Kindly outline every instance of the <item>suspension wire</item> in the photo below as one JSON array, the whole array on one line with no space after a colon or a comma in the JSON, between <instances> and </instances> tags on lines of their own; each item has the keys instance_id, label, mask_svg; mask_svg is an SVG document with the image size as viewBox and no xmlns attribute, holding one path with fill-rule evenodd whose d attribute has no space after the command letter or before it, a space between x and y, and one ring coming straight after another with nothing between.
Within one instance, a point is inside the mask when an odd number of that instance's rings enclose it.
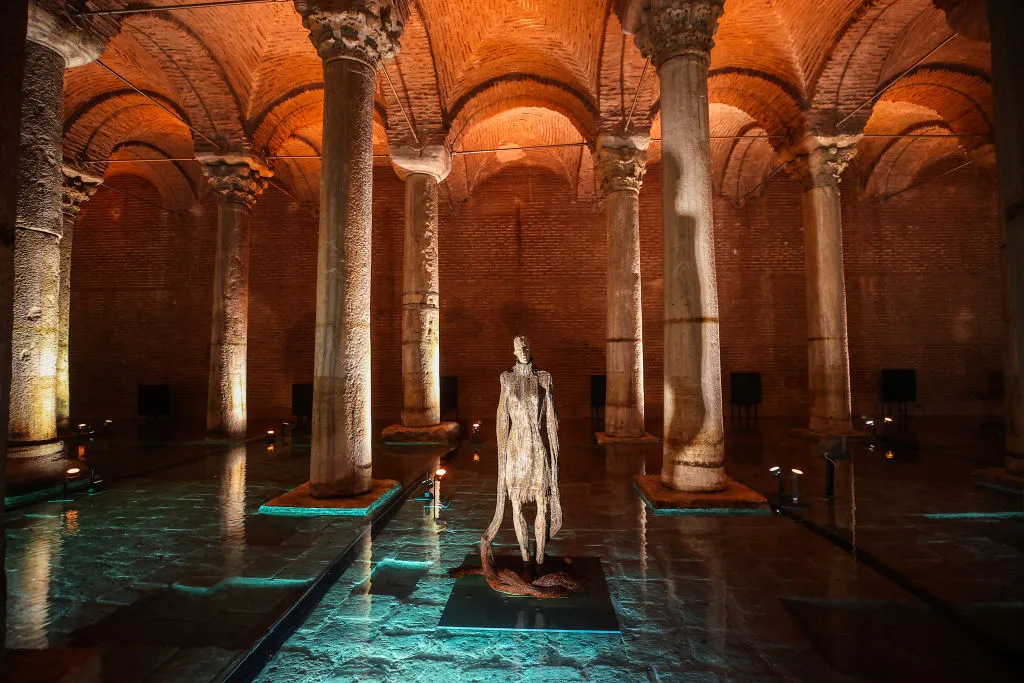
<instances>
[{"instance_id":1,"label":"suspension wire","mask_svg":"<svg viewBox=\"0 0 1024 683\"><path fill-rule=\"evenodd\" d=\"M916 182L911 184L899 191L883 196L881 201L886 202L895 197L906 192L926 184L933 182L975 163L974 159L968 159L967 161L957 166L931 178Z\"/></svg>"},{"instance_id":2,"label":"suspension wire","mask_svg":"<svg viewBox=\"0 0 1024 683\"><path fill-rule=\"evenodd\" d=\"M214 0L207 2L196 2L171 5L132 7L78 11L73 12L78 16L86 17L112 15L136 14L210 8L216 8L237 5L268 4L281 4L292 0Z\"/></svg>"},{"instance_id":3,"label":"suspension wire","mask_svg":"<svg viewBox=\"0 0 1024 683\"><path fill-rule=\"evenodd\" d=\"M638 97L643 85L645 76L651 62L651 56L648 56L646 60L635 92L631 104L628 115L624 121L622 129L624 135L629 127L634 112Z\"/></svg>"},{"instance_id":4,"label":"suspension wire","mask_svg":"<svg viewBox=\"0 0 1024 683\"><path fill-rule=\"evenodd\" d=\"M169 209L161 205L123 190L104 182L101 187L109 189L124 196L138 201L161 210L170 214L181 217L181 212Z\"/></svg>"},{"instance_id":5,"label":"suspension wire","mask_svg":"<svg viewBox=\"0 0 1024 683\"><path fill-rule=\"evenodd\" d=\"M194 133L198 135L213 146L218 150L222 149L220 145L212 140L175 112L165 106L144 92L110 67L104 63L101 59L96 59L94 62L135 91L146 99L157 106L188 127Z\"/></svg>"},{"instance_id":6,"label":"suspension wire","mask_svg":"<svg viewBox=\"0 0 1024 683\"><path fill-rule=\"evenodd\" d=\"M382 63L382 70L391 89L414 138L415 143L419 146L420 142L414 127L402 101L397 92L387 69L386 65Z\"/></svg>"},{"instance_id":7,"label":"suspension wire","mask_svg":"<svg viewBox=\"0 0 1024 683\"><path fill-rule=\"evenodd\" d=\"M943 41L915 62L898 76L862 103L853 111L836 124L837 130L844 123L864 108L878 99L889 89L927 59L960 34L954 31Z\"/></svg>"}]
</instances>

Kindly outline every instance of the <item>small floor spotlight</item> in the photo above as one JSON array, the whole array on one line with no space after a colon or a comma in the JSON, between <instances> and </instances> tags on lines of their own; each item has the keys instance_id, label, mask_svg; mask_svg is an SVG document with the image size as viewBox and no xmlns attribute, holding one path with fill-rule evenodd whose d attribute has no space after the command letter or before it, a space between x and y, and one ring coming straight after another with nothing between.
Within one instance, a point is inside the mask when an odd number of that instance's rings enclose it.
<instances>
[{"instance_id":1,"label":"small floor spotlight","mask_svg":"<svg viewBox=\"0 0 1024 683\"><path fill-rule=\"evenodd\" d=\"M770 468L769 471L772 475L777 480L779 505L782 504L785 493L785 480L783 476L783 471L781 467L777 465Z\"/></svg>"},{"instance_id":2,"label":"small floor spotlight","mask_svg":"<svg viewBox=\"0 0 1024 683\"><path fill-rule=\"evenodd\" d=\"M884 422L887 423L891 423L893 422L893 418L888 416L887 415L884 419Z\"/></svg>"},{"instance_id":3,"label":"small floor spotlight","mask_svg":"<svg viewBox=\"0 0 1024 683\"><path fill-rule=\"evenodd\" d=\"M801 469L791 468L792 490L792 502L795 504L799 502L799 482L804 473Z\"/></svg>"},{"instance_id":4,"label":"small floor spotlight","mask_svg":"<svg viewBox=\"0 0 1024 683\"><path fill-rule=\"evenodd\" d=\"M268 445L273 444L276 438L275 435L275 430L271 429L266 431L265 441Z\"/></svg>"},{"instance_id":5,"label":"small floor spotlight","mask_svg":"<svg viewBox=\"0 0 1024 683\"><path fill-rule=\"evenodd\" d=\"M447 473L446 469L442 467L443 468L438 468L435 472L435 478L439 479L444 477Z\"/></svg>"},{"instance_id":6,"label":"small floor spotlight","mask_svg":"<svg viewBox=\"0 0 1024 683\"><path fill-rule=\"evenodd\" d=\"M81 469L78 467L69 467L66 471L63 483L63 487L62 498L66 500L68 499L68 489L69 481L77 477L81 473Z\"/></svg>"}]
</instances>

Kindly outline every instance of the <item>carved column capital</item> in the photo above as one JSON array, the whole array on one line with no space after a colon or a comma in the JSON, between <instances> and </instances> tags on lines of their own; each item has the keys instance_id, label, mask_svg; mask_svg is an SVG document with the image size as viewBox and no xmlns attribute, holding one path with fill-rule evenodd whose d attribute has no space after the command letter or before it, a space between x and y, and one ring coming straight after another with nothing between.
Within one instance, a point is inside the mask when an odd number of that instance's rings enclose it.
<instances>
[{"instance_id":1,"label":"carved column capital","mask_svg":"<svg viewBox=\"0 0 1024 683\"><path fill-rule=\"evenodd\" d=\"M948 26L952 30L971 40L982 41L990 41L990 35L986 0L932 0L933 5L938 9L944 12Z\"/></svg>"},{"instance_id":2,"label":"carved column capital","mask_svg":"<svg viewBox=\"0 0 1024 683\"><path fill-rule=\"evenodd\" d=\"M859 135L829 137L809 136L797 145L780 152L780 157L786 164L787 173L802 183L805 189L820 187L838 187L842 173L856 154L856 145Z\"/></svg>"},{"instance_id":3,"label":"carved column capital","mask_svg":"<svg viewBox=\"0 0 1024 683\"><path fill-rule=\"evenodd\" d=\"M404 146L393 145L390 149L390 159L397 175L404 181L408 175L415 173L421 173L433 176L439 184L450 174L452 161L451 153L444 145L428 145L420 149Z\"/></svg>"},{"instance_id":4,"label":"carved column capital","mask_svg":"<svg viewBox=\"0 0 1024 683\"><path fill-rule=\"evenodd\" d=\"M62 186L62 211L65 215L73 217L79 213L82 204L94 194L103 180L92 176L67 166L62 166L63 181Z\"/></svg>"},{"instance_id":5,"label":"carved column capital","mask_svg":"<svg viewBox=\"0 0 1024 683\"><path fill-rule=\"evenodd\" d=\"M696 56L709 63L719 19L723 12L724 0L648 0L639 15L635 39L637 46L645 56L649 56L658 68L671 58L686 55Z\"/></svg>"},{"instance_id":6,"label":"carved column capital","mask_svg":"<svg viewBox=\"0 0 1024 683\"><path fill-rule=\"evenodd\" d=\"M29 0L27 39L44 46L62 55L67 69L85 65L100 57L106 46L107 38L89 27L76 25L68 16L63 2L54 2L54 0Z\"/></svg>"},{"instance_id":7,"label":"carved column capital","mask_svg":"<svg viewBox=\"0 0 1024 683\"><path fill-rule=\"evenodd\" d=\"M206 156L196 157L203 163L203 172L216 193L220 202L242 204L251 209L257 198L266 188L269 178L273 175L272 171L255 158L243 155L237 156Z\"/></svg>"},{"instance_id":8,"label":"carved column capital","mask_svg":"<svg viewBox=\"0 0 1024 683\"><path fill-rule=\"evenodd\" d=\"M601 190L604 195L623 190L639 192L646 169L647 151L650 140L647 135L636 135L621 137L601 132L597 139L595 159L595 170Z\"/></svg>"},{"instance_id":9,"label":"carved column capital","mask_svg":"<svg viewBox=\"0 0 1024 683\"><path fill-rule=\"evenodd\" d=\"M309 37L323 61L338 59L351 59L363 62L376 71L384 60L392 58L400 52L400 40L407 17L406 5L399 0L294 0L296 9L302 16L304 26L309 30Z\"/></svg>"}]
</instances>

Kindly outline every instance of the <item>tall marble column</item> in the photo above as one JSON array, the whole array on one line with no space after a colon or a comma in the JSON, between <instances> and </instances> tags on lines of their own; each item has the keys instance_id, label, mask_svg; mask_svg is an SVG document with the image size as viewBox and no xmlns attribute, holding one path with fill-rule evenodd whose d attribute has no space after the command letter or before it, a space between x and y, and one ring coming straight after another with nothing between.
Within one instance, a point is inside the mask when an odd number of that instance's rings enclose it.
<instances>
[{"instance_id":1,"label":"tall marble column","mask_svg":"<svg viewBox=\"0 0 1024 683\"><path fill-rule=\"evenodd\" d=\"M310 492L315 497L355 496L371 490L371 380L370 312L371 231L373 164L373 117L375 76L382 61L398 53L404 18L390 0L294 0L324 65L324 107L318 256Z\"/></svg>"},{"instance_id":2,"label":"tall marble column","mask_svg":"<svg viewBox=\"0 0 1024 683\"><path fill-rule=\"evenodd\" d=\"M996 154L1000 191L1000 220L1003 243L1004 272L1006 283L1007 334L1005 364L1007 415L1005 468L1018 486L1024 473L1024 385L1021 379L1021 370L1024 366L1024 59L1019 46L1021 32L1024 28L1024 10L1016 0L988 0L988 27L991 43ZM974 35L983 38L983 31L976 31ZM949 15L950 23L954 24L955 15ZM982 17L973 23L984 23Z\"/></svg>"},{"instance_id":3,"label":"tall marble column","mask_svg":"<svg viewBox=\"0 0 1024 683\"><path fill-rule=\"evenodd\" d=\"M850 371L841 218L840 175L854 154L855 137L837 143L831 139L808 136L788 166L791 172L803 185L803 218L806 264L806 292L808 327L809 425L811 431L824 434L846 434L852 432Z\"/></svg>"},{"instance_id":4,"label":"tall marble column","mask_svg":"<svg viewBox=\"0 0 1024 683\"><path fill-rule=\"evenodd\" d=\"M67 166L63 166L62 204L63 220L63 233L59 243L60 260L59 269L59 286L58 301L59 311L56 412L58 433L67 433L70 429L69 335L71 287L70 278L74 226L81 207L97 190L102 180Z\"/></svg>"},{"instance_id":5,"label":"tall marble column","mask_svg":"<svg viewBox=\"0 0 1024 683\"><path fill-rule=\"evenodd\" d=\"M643 11L642 24L636 36L638 47L657 67L661 85L663 177L662 184L664 295L664 428L662 483L669 488L689 492L713 492L726 488L718 306L713 229L708 96L707 83L711 49L725 0L659 0Z\"/></svg>"},{"instance_id":6,"label":"tall marble column","mask_svg":"<svg viewBox=\"0 0 1024 683\"><path fill-rule=\"evenodd\" d=\"M595 161L596 172L604 199L607 223L606 393L604 438L615 440L639 439L644 437L644 397L639 215L639 193L646 168L646 152L650 141L646 133L625 137L603 133L598 136Z\"/></svg>"},{"instance_id":7,"label":"tall marble column","mask_svg":"<svg viewBox=\"0 0 1024 683\"><path fill-rule=\"evenodd\" d=\"M31 4L30 8L23 91L18 198L15 246L13 326L8 458L47 455L60 451L63 445L57 438L57 384L59 309L60 238L63 232L62 191L62 97L65 69L87 63L99 55L103 47L103 40L80 32Z\"/></svg>"},{"instance_id":8,"label":"tall marble column","mask_svg":"<svg viewBox=\"0 0 1024 683\"><path fill-rule=\"evenodd\" d=\"M392 164L400 178L405 181L405 217L402 308L402 347L403 405L401 425L389 426L384 432L384 441L404 443L437 443L450 441L457 437L458 427L455 423L441 423L439 358L440 352L439 332L438 201L438 184L446 178L451 169L451 154L444 146L428 146L416 149L394 145L390 150Z\"/></svg>"},{"instance_id":9,"label":"tall marble column","mask_svg":"<svg viewBox=\"0 0 1024 683\"><path fill-rule=\"evenodd\" d=\"M246 407L249 249L249 222L251 209L272 173L259 160L243 156L200 157L205 173L218 198L218 222L215 261L207 417L208 434L235 440L244 440L247 428L247 411Z\"/></svg>"}]
</instances>

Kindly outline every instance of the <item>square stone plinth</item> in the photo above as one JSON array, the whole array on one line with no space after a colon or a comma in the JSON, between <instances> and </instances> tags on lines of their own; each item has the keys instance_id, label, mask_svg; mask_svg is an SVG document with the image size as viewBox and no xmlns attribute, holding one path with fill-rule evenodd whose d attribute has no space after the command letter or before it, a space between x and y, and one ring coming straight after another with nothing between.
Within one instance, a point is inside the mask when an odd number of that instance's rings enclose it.
<instances>
[{"instance_id":1,"label":"square stone plinth","mask_svg":"<svg viewBox=\"0 0 1024 683\"><path fill-rule=\"evenodd\" d=\"M658 515L715 515L738 514L766 514L770 512L770 507L764 496L731 478L727 478L727 484L724 490L710 493L678 491L667 487L661 482L660 475L634 475L634 486L648 506Z\"/></svg>"},{"instance_id":2,"label":"square stone plinth","mask_svg":"<svg viewBox=\"0 0 1024 683\"><path fill-rule=\"evenodd\" d=\"M99 683L102 679L101 657L99 651L77 648L57 649L27 650L22 649L6 650L4 654L4 665L0 680L25 683Z\"/></svg>"},{"instance_id":3,"label":"square stone plinth","mask_svg":"<svg viewBox=\"0 0 1024 683\"><path fill-rule=\"evenodd\" d=\"M987 468L973 471L971 475L973 482L977 485L982 487L994 489L1019 495L1024 495L1024 476L1012 473L1004 468Z\"/></svg>"},{"instance_id":4,"label":"square stone plinth","mask_svg":"<svg viewBox=\"0 0 1024 683\"><path fill-rule=\"evenodd\" d=\"M661 439L649 433L645 432L642 436L636 437L619 437L611 436L604 432L596 432L595 436L597 444L602 446L619 444L630 445L655 444L661 443Z\"/></svg>"},{"instance_id":5,"label":"square stone plinth","mask_svg":"<svg viewBox=\"0 0 1024 683\"><path fill-rule=\"evenodd\" d=\"M421 427L410 427L398 424L388 426L382 432L382 440L389 445L454 445L458 443L460 430L458 423L454 422L442 422L437 425Z\"/></svg>"},{"instance_id":6,"label":"square stone plinth","mask_svg":"<svg viewBox=\"0 0 1024 683\"><path fill-rule=\"evenodd\" d=\"M310 495L309 481L259 507L260 514L283 516L324 516L328 515L349 516L365 516L371 514L399 492L401 487L398 481L386 479L373 481L373 485L370 491L359 496L330 498L315 498Z\"/></svg>"}]
</instances>

